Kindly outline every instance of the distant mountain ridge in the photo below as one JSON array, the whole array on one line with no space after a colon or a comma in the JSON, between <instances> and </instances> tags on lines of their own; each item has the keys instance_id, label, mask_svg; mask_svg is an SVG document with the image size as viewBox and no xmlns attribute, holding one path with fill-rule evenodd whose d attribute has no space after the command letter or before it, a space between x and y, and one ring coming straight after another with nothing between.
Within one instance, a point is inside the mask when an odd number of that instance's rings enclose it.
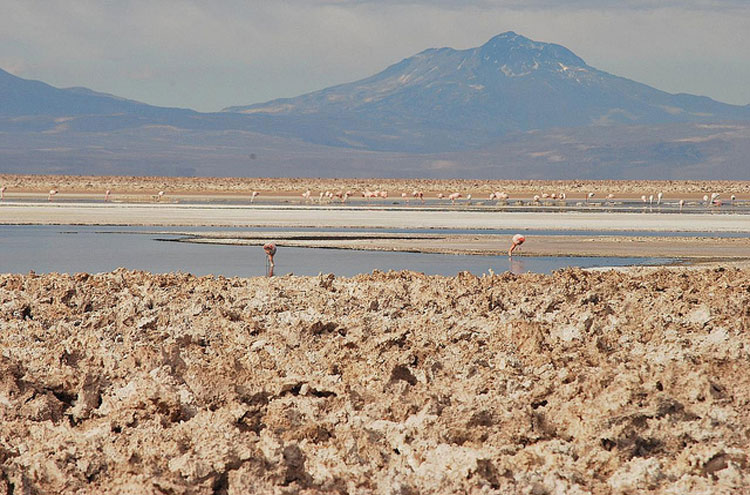
<instances>
[{"instance_id":1,"label":"distant mountain ridge","mask_svg":"<svg viewBox=\"0 0 750 495\"><path fill-rule=\"evenodd\" d=\"M100 115L120 113L139 113L143 114L163 112L167 110L180 110L157 107L80 87L63 89L54 87L40 81L29 80L20 78L0 69L0 115L11 116L49 115L59 116ZM181 110L185 112L192 112L189 110Z\"/></svg>"},{"instance_id":2,"label":"distant mountain ridge","mask_svg":"<svg viewBox=\"0 0 750 495\"><path fill-rule=\"evenodd\" d=\"M368 78L295 97L204 113L182 108L164 108L82 88L59 89L42 82L22 79L0 69L0 171L76 173L80 170L95 174L97 166L107 173L147 173L151 165L164 175L275 175L326 176L342 174L434 177L461 176L463 170L484 177L503 178L507 172L515 177L632 178L643 172L663 178L699 177L750 178L745 158L750 145L750 107L724 104L705 97L669 93L598 70L562 45L534 41L510 31L494 37L481 46L464 50L432 48L405 59ZM570 147L574 135L579 144Z\"/></svg>"},{"instance_id":3,"label":"distant mountain ridge","mask_svg":"<svg viewBox=\"0 0 750 495\"><path fill-rule=\"evenodd\" d=\"M274 100L266 103L228 108L223 111L301 121L314 119L319 122L320 136L296 135L312 142L369 149L421 152L459 150L483 145L510 132L559 127L623 124L633 125L726 120L750 120L750 108L725 104L703 97L681 94L675 95L595 69L567 48L559 45L534 41L512 32L506 32L491 39L480 47L463 50L447 48L429 49L395 64L368 78L291 98Z\"/></svg>"}]
</instances>

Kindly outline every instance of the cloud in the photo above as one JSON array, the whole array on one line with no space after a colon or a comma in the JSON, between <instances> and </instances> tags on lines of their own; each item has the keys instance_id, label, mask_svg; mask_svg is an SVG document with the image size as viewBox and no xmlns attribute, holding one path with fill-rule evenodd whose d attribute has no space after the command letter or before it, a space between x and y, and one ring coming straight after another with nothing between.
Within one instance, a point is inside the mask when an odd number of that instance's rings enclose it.
<instances>
[{"instance_id":1,"label":"cloud","mask_svg":"<svg viewBox=\"0 0 750 495\"><path fill-rule=\"evenodd\" d=\"M279 0L272 2L237 0L206 2L198 0L139 0L123 1L79 0L57 1L28 0L6 4L0 20L0 42L5 50L0 62L24 61L24 75L62 86L83 86L150 103L210 110L298 94L365 77L426 48L448 46L461 49L480 45L499 32L513 30L534 39L562 44L598 68L671 91L704 94L735 103L750 103L750 89L744 84L750 77L750 63L745 47L750 46L750 8L745 1L685 0L573 0L564 2L549 0L409 0Z\"/></svg>"}]
</instances>

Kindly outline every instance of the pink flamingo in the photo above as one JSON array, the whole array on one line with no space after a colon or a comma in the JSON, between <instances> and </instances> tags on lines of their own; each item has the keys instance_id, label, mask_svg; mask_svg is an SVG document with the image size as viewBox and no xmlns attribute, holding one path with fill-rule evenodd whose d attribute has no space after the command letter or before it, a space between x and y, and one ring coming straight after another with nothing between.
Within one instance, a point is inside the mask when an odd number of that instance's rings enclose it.
<instances>
[{"instance_id":1,"label":"pink flamingo","mask_svg":"<svg viewBox=\"0 0 750 495\"><path fill-rule=\"evenodd\" d=\"M509 249L508 253L509 257L512 257L512 252L519 246L525 242L525 237L521 234L515 234L512 238L512 243Z\"/></svg>"},{"instance_id":2,"label":"pink flamingo","mask_svg":"<svg viewBox=\"0 0 750 495\"><path fill-rule=\"evenodd\" d=\"M306 204L309 200L311 195L311 191L308 189L301 195L305 202Z\"/></svg>"},{"instance_id":3,"label":"pink flamingo","mask_svg":"<svg viewBox=\"0 0 750 495\"><path fill-rule=\"evenodd\" d=\"M1 188L0 186L0 201L4 199L4 194L6 190L7 187L6 186L2 186Z\"/></svg>"},{"instance_id":4,"label":"pink flamingo","mask_svg":"<svg viewBox=\"0 0 750 495\"><path fill-rule=\"evenodd\" d=\"M48 194L48 201L50 201L51 202L54 195L58 194L58 191L54 189L51 189Z\"/></svg>"},{"instance_id":5,"label":"pink flamingo","mask_svg":"<svg viewBox=\"0 0 750 495\"><path fill-rule=\"evenodd\" d=\"M253 191L251 195L251 203L254 203L256 197L259 196L260 193L257 191Z\"/></svg>"},{"instance_id":6,"label":"pink flamingo","mask_svg":"<svg viewBox=\"0 0 750 495\"><path fill-rule=\"evenodd\" d=\"M267 276L272 278L275 266L274 261L274 256L277 250L275 243L267 243L262 246L267 256Z\"/></svg>"},{"instance_id":7,"label":"pink flamingo","mask_svg":"<svg viewBox=\"0 0 750 495\"><path fill-rule=\"evenodd\" d=\"M463 196L460 193L456 192L455 192L448 196L448 199L452 202L450 203L455 204L455 201Z\"/></svg>"},{"instance_id":8,"label":"pink flamingo","mask_svg":"<svg viewBox=\"0 0 750 495\"><path fill-rule=\"evenodd\" d=\"M680 212L682 211L685 203L685 201L684 199L680 199L679 204L679 208Z\"/></svg>"},{"instance_id":9,"label":"pink flamingo","mask_svg":"<svg viewBox=\"0 0 750 495\"><path fill-rule=\"evenodd\" d=\"M408 206L409 202L409 198L406 192L402 192L401 195L402 200L406 200L405 201Z\"/></svg>"},{"instance_id":10,"label":"pink flamingo","mask_svg":"<svg viewBox=\"0 0 750 495\"><path fill-rule=\"evenodd\" d=\"M418 190L415 190L412 192L412 196L419 199L420 200L423 205L424 203L424 201L423 197L424 195L422 191Z\"/></svg>"},{"instance_id":11,"label":"pink flamingo","mask_svg":"<svg viewBox=\"0 0 750 495\"><path fill-rule=\"evenodd\" d=\"M164 196L165 192L165 191L162 190L158 192L156 200L159 201L161 201Z\"/></svg>"},{"instance_id":12,"label":"pink flamingo","mask_svg":"<svg viewBox=\"0 0 750 495\"><path fill-rule=\"evenodd\" d=\"M110 188L105 191L105 196L104 200L105 202L109 201L110 196L111 192Z\"/></svg>"},{"instance_id":13,"label":"pink flamingo","mask_svg":"<svg viewBox=\"0 0 750 495\"><path fill-rule=\"evenodd\" d=\"M384 190L379 192L381 193L379 194L381 198L387 198L388 196L388 192Z\"/></svg>"}]
</instances>

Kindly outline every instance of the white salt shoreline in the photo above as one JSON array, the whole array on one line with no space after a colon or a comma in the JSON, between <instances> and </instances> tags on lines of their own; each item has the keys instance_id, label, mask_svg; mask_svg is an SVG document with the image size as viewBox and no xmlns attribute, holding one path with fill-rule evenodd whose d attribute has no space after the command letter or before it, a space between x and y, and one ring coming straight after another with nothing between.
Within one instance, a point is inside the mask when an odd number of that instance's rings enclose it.
<instances>
[{"instance_id":1,"label":"white salt shoreline","mask_svg":"<svg viewBox=\"0 0 750 495\"><path fill-rule=\"evenodd\" d=\"M605 231L702 232L750 232L750 217L743 215L721 214L679 214L588 212L514 212L419 209L404 207L345 207L238 205L197 205L165 204L5 203L0 205L0 225L48 225L52 224L99 225L172 226L281 227L287 228L311 226L325 227L464 229L571 230Z\"/></svg>"}]
</instances>

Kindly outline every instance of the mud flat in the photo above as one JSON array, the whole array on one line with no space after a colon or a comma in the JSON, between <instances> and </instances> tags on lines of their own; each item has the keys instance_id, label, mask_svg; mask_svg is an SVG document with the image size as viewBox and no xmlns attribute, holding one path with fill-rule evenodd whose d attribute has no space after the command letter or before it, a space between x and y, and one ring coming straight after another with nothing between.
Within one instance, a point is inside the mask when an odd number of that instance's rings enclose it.
<instances>
[{"instance_id":1,"label":"mud flat","mask_svg":"<svg viewBox=\"0 0 750 495\"><path fill-rule=\"evenodd\" d=\"M356 277L198 278L185 274L156 275L122 270L98 275L0 275L0 493L141 493L146 494L365 493L572 493L746 493L750 488L750 333L750 271L718 267L710 270L559 271L552 275L430 277L409 272L375 273Z\"/></svg>"},{"instance_id":2,"label":"mud flat","mask_svg":"<svg viewBox=\"0 0 750 495\"><path fill-rule=\"evenodd\" d=\"M505 255L509 247L510 235L471 234L446 234L430 233L408 234L369 232L261 232L182 232L185 237L178 242L213 244L261 246L272 239L279 247L333 248L361 250L473 255ZM717 237L686 237L632 236L534 235L516 252L516 256L580 256L678 258L700 261L721 259L748 262L750 258L750 237L723 238Z\"/></svg>"}]
</instances>

